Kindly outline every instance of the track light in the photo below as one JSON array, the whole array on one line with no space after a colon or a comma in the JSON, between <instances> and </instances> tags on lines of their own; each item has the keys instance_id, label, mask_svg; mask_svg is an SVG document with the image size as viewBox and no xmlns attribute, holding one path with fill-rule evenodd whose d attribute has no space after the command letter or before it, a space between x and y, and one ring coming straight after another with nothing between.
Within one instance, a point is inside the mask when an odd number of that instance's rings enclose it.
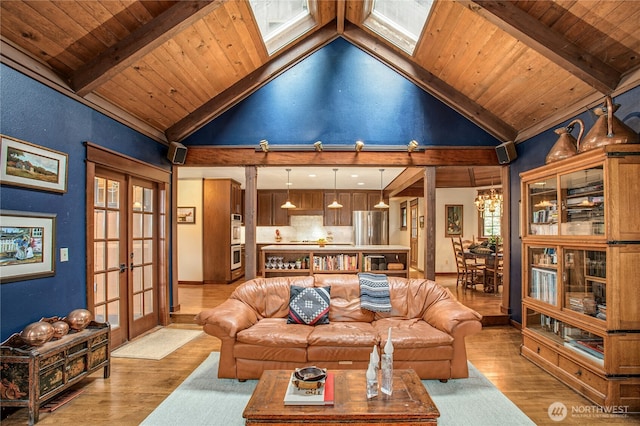
<instances>
[{"instance_id":1,"label":"track light","mask_svg":"<svg viewBox=\"0 0 640 426\"><path fill-rule=\"evenodd\" d=\"M314 144L315 151L323 151L323 146L321 141L316 141Z\"/></svg>"},{"instance_id":2,"label":"track light","mask_svg":"<svg viewBox=\"0 0 640 426\"><path fill-rule=\"evenodd\" d=\"M363 148L364 146L364 142L359 140L358 139L355 143L355 150L356 152L360 152Z\"/></svg>"},{"instance_id":3,"label":"track light","mask_svg":"<svg viewBox=\"0 0 640 426\"><path fill-rule=\"evenodd\" d=\"M415 140L411 140L408 144L407 146L407 150L410 154L412 152L418 147L419 143Z\"/></svg>"},{"instance_id":4,"label":"track light","mask_svg":"<svg viewBox=\"0 0 640 426\"><path fill-rule=\"evenodd\" d=\"M259 145L263 152L268 152L269 150L269 144L267 140L264 139L260 141Z\"/></svg>"}]
</instances>

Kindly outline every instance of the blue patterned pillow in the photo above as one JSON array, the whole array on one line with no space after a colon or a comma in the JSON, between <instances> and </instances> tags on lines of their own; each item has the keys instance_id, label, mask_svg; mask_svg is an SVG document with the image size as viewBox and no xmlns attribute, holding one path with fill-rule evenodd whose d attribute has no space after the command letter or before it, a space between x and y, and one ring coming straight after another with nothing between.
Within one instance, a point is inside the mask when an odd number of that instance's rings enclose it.
<instances>
[{"instance_id":1,"label":"blue patterned pillow","mask_svg":"<svg viewBox=\"0 0 640 426\"><path fill-rule=\"evenodd\" d=\"M329 324L330 286L314 288L308 287L301 287L292 285L290 289L290 298L288 319L287 323L292 324L305 324L310 325L325 324Z\"/></svg>"}]
</instances>

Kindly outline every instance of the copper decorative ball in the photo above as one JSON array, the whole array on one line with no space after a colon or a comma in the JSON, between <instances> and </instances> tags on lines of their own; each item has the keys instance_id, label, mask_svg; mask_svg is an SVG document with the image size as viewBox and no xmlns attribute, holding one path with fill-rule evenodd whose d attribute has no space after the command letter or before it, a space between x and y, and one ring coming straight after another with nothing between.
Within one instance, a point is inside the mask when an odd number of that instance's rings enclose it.
<instances>
[{"instance_id":1,"label":"copper decorative ball","mask_svg":"<svg viewBox=\"0 0 640 426\"><path fill-rule=\"evenodd\" d=\"M59 320L52 323L52 327L54 328L54 338L60 338L66 335L69 331L70 327L68 323L64 321Z\"/></svg>"},{"instance_id":2,"label":"copper decorative ball","mask_svg":"<svg viewBox=\"0 0 640 426\"><path fill-rule=\"evenodd\" d=\"M53 337L55 332L54 328L50 323L42 321L38 321L30 324L24 328L20 334L20 337L28 344L32 346L40 346L47 342Z\"/></svg>"},{"instance_id":3,"label":"copper decorative ball","mask_svg":"<svg viewBox=\"0 0 640 426\"><path fill-rule=\"evenodd\" d=\"M71 329L78 330L82 330L91 322L92 318L91 312L85 309L76 309L69 313L65 319L69 325Z\"/></svg>"}]
</instances>

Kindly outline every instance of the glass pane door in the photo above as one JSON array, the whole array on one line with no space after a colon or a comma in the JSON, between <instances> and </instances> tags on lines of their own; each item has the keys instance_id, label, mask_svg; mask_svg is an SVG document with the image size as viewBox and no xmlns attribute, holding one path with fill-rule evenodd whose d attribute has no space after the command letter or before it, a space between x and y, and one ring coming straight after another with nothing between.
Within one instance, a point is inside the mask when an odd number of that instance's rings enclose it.
<instances>
[{"instance_id":1,"label":"glass pane door","mask_svg":"<svg viewBox=\"0 0 640 426\"><path fill-rule=\"evenodd\" d=\"M112 330L112 341L116 345L127 340L128 327L127 314L127 274L126 224L122 219L126 216L123 212L126 189L124 177L112 174L101 174L94 177L94 191L93 216L94 220L93 251L93 285L94 305L93 309L96 322L109 322Z\"/></svg>"},{"instance_id":2,"label":"glass pane door","mask_svg":"<svg viewBox=\"0 0 640 426\"><path fill-rule=\"evenodd\" d=\"M132 314L132 335L137 335L145 331L150 327L158 323L156 273L156 222L157 213L155 208L156 202L156 191L152 183L133 179L132 184L132 236L131 241L132 247L130 264L132 284L131 292Z\"/></svg>"}]
</instances>

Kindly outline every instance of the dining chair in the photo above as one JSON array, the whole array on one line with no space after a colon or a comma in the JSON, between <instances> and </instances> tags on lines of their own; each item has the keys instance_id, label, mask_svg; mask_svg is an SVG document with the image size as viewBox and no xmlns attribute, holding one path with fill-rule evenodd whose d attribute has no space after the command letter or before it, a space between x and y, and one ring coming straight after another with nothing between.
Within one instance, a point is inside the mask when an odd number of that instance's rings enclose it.
<instances>
[{"instance_id":1,"label":"dining chair","mask_svg":"<svg viewBox=\"0 0 640 426\"><path fill-rule=\"evenodd\" d=\"M494 258L486 262L485 266L485 270L484 291L489 293L494 292L498 293L498 287L502 284L503 276L503 267L504 263L503 248L502 244L496 245L496 250Z\"/></svg>"},{"instance_id":2,"label":"dining chair","mask_svg":"<svg viewBox=\"0 0 640 426\"><path fill-rule=\"evenodd\" d=\"M477 264L475 259L466 255L462 240L460 237L451 237L454 252L458 274L456 286L460 284L466 289L468 288L475 289L476 284L482 283L483 279L482 276L485 266Z\"/></svg>"}]
</instances>

